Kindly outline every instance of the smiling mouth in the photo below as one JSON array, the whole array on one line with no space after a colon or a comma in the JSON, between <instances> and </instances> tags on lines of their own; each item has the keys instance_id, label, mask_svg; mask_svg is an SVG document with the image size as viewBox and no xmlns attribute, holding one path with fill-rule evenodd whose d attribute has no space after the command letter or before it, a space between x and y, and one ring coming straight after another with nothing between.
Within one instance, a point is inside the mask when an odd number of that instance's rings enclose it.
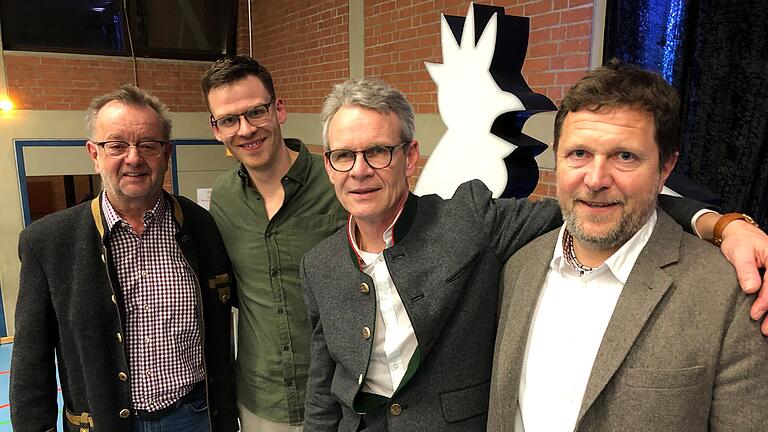
<instances>
[{"instance_id":1,"label":"smiling mouth","mask_svg":"<svg viewBox=\"0 0 768 432\"><path fill-rule=\"evenodd\" d=\"M615 206L620 204L620 202L618 201L605 202L589 201L580 200L577 202L579 202L590 208L600 209L601 208L607 208Z\"/></svg>"},{"instance_id":2,"label":"smiling mouth","mask_svg":"<svg viewBox=\"0 0 768 432\"><path fill-rule=\"evenodd\" d=\"M366 195L374 192L380 189L378 188L362 188L358 189L355 189L350 191L351 194L358 195Z\"/></svg>"},{"instance_id":3,"label":"smiling mouth","mask_svg":"<svg viewBox=\"0 0 768 432\"><path fill-rule=\"evenodd\" d=\"M264 138L258 139L251 142L246 143L238 145L238 147L245 149L251 149L256 148L262 145L266 139L266 137Z\"/></svg>"}]
</instances>

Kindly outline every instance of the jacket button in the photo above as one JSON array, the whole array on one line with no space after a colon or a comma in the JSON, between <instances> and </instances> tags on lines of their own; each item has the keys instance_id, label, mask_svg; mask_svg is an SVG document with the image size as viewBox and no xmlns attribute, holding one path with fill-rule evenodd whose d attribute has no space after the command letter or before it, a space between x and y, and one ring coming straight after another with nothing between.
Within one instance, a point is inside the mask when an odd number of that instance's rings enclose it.
<instances>
[{"instance_id":1,"label":"jacket button","mask_svg":"<svg viewBox=\"0 0 768 432\"><path fill-rule=\"evenodd\" d=\"M390 406L390 411L391 415L395 416L399 416L401 414L402 410L401 404L395 403Z\"/></svg>"},{"instance_id":2,"label":"jacket button","mask_svg":"<svg viewBox=\"0 0 768 432\"><path fill-rule=\"evenodd\" d=\"M364 282L359 285L359 291L363 294L369 294L370 290L368 284Z\"/></svg>"},{"instance_id":3,"label":"jacket button","mask_svg":"<svg viewBox=\"0 0 768 432\"><path fill-rule=\"evenodd\" d=\"M371 336L371 330L369 327L365 326L362 330L362 335L365 340L369 339Z\"/></svg>"},{"instance_id":4,"label":"jacket button","mask_svg":"<svg viewBox=\"0 0 768 432\"><path fill-rule=\"evenodd\" d=\"M111 297L111 299L113 303L113 304L117 304L116 300L116 296L113 294Z\"/></svg>"},{"instance_id":5,"label":"jacket button","mask_svg":"<svg viewBox=\"0 0 768 432\"><path fill-rule=\"evenodd\" d=\"M118 374L118 378L119 378L121 382L122 380L123 382L127 381L128 377L127 376L124 372L119 372Z\"/></svg>"},{"instance_id":6,"label":"jacket button","mask_svg":"<svg viewBox=\"0 0 768 432\"><path fill-rule=\"evenodd\" d=\"M118 343L122 343L123 339L121 333L119 332L117 333L116 334L116 338Z\"/></svg>"},{"instance_id":7,"label":"jacket button","mask_svg":"<svg viewBox=\"0 0 768 432\"><path fill-rule=\"evenodd\" d=\"M124 419L129 417L130 415L130 411L127 409L122 409L119 413L119 417Z\"/></svg>"}]
</instances>

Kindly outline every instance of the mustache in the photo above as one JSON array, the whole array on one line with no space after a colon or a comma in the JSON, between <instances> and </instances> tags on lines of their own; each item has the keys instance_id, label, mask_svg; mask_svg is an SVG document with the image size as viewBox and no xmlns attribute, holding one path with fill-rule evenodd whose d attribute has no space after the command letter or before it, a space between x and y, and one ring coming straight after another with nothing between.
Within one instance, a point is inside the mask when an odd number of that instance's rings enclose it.
<instances>
[{"instance_id":1,"label":"mustache","mask_svg":"<svg viewBox=\"0 0 768 432\"><path fill-rule=\"evenodd\" d=\"M589 191L591 192L584 193L584 192L575 194L572 196L572 200L577 201L583 201L590 204L599 204L604 205L619 204L623 204L625 200L614 198L609 197L607 193L600 191Z\"/></svg>"}]
</instances>

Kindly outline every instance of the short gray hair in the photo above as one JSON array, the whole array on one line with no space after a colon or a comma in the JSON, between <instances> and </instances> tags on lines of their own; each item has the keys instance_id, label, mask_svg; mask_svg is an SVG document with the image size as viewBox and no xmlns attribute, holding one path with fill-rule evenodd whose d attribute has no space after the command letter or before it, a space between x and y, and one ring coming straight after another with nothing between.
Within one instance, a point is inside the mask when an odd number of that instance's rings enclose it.
<instances>
[{"instance_id":1,"label":"short gray hair","mask_svg":"<svg viewBox=\"0 0 768 432\"><path fill-rule=\"evenodd\" d=\"M131 84L123 84L116 91L95 97L90 104L86 116L86 125L90 139L93 137L94 125L100 110L107 104L113 101L117 101L123 104L138 107L149 107L156 113L161 124L162 132L164 140L169 141L171 136L172 124L167 106L161 102L158 98L143 90Z\"/></svg>"},{"instance_id":2,"label":"short gray hair","mask_svg":"<svg viewBox=\"0 0 768 432\"><path fill-rule=\"evenodd\" d=\"M323 125L323 144L326 150L330 149L328 138L328 131L330 122L336 113L345 105L357 106L384 114L392 112L399 118L401 128L400 133L401 142L409 143L413 140L415 129L413 109L404 94L379 79L350 79L334 86L335 87L325 99L322 107L321 114Z\"/></svg>"}]
</instances>

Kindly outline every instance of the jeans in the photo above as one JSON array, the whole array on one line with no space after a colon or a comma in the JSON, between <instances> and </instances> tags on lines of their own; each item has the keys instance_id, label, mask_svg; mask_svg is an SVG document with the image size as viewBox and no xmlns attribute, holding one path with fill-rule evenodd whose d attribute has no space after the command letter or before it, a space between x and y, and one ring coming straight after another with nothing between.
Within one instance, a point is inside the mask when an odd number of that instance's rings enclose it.
<instances>
[{"instance_id":1,"label":"jeans","mask_svg":"<svg viewBox=\"0 0 768 432\"><path fill-rule=\"evenodd\" d=\"M177 409L171 412L160 419L149 421L134 417L132 420L131 431L134 432L210 432L209 423L208 411L204 394L202 398L196 398L179 405Z\"/></svg>"}]
</instances>

